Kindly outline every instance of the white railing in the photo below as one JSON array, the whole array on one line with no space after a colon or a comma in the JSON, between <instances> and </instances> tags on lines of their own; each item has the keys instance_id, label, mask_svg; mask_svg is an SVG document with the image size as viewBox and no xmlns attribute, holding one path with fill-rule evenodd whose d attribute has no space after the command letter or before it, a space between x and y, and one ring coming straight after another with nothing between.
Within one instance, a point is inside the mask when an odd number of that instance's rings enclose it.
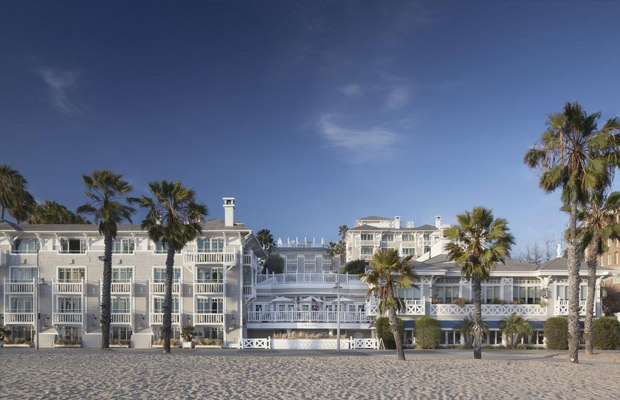
<instances>
[{"instance_id":1,"label":"white railing","mask_svg":"<svg viewBox=\"0 0 620 400\"><path fill-rule=\"evenodd\" d=\"M400 315L425 315L426 309L426 302L424 297L420 299L408 299L404 300L404 306L406 306L397 313ZM379 299L373 298L366 303L367 315L371 316L375 316L379 314Z\"/></svg>"},{"instance_id":2,"label":"white railing","mask_svg":"<svg viewBox=\"0 0 620 400\"><path fill-rule=\"evenodd\" d=\"M154 282L150 282L150 290L152 294L165 294L165 283ZM173 294L177 294L179 293L180 285L179 283L173 283L172 288L172 292Z\"/></svg>"},{"instance_id":3,"label":"white railing","mask_svg":"<svg viewBox=\"0 0 620 400\"><path fill-rule=\"evenodd\" d=\"M131 294L132 283L130 282L113 282L111 285L111 293L116 294Z\"/></svg>"},{"instance_id":4,"label":"white railing","mask_svg":"<svg viewBox=\"0 0 620 400\"><path fill-rule=\"evenodd\" d=\"M195 283L194 286L195 294L224 294L224 283Z\"/></svg>"},{"instance_id":5,"label":"white railing","mask_svg":"<svg viewBox=\"0 0 620 400\"><path fill-rule=\"evenodd\" d=\"M251 266L252 262L252 258L251 255L248 255L244 254L243 257L243 265L246 266Z\"/></svg>"},{"instance_id":6,"label":"white railing","mask_svg":"<svg viewBox=\"0 0 620 400\"><path fill-rule=\"evenodd\" d=\"M57 312L53 314L53 324L83 324L83 316L82 312L73 312L71 313Z\"/></svg>"},{"instance_id":7,"label":"white railing","mask_svg":"<svg viewBox=\"0 0 620 400\"><path fill-rule=\"evenodd\" d=\"M257 277L257 283L274 284L292 284L321 283L332 284L339 282L342 284L363 284L360 275L321 273L289 273L275 274L259 274Z\"/></svg>"},{"instance_id":8,"label":"white railing","mask_svg":"<svg viewBox=\"0 0 620 400\"><path fill-rule=\"evenodd\" d=\"M378 349L379 347L378 339L370 338L359 338L359 339L350 337L349 342L349 349Z\"/></svg>"},{"instance_id":9,"label":"white railing","mask_svg":"<svg viewBox=\"0 0 620 400\"><path fill-rule=\"evenodd\" d=\"M554 306L555 315L569 315L569 300L556 299L555 302L555 308ZM586 315L586 301L580 299L579 306L579 315Z\"/></svg>"},{"instance_id":10,"label":"white railing","mask_svg":"<svg viewBox=\"0 0 620 400\"><path fill-rule=\"evenodd\" d=\"M29 324L34 323L34 312L6 312L4 315L4 324Z\"/></svg>"},{"instance_id":11,"label":"white railing","mask_svg":"<svg viewBox=\"0 0 620 400\"><path fill-rule=\"evenodd\" d=\"M223 324L224 320L224 314L220 313L194 313L194 324L196 325L205 324L209 325L214 324Z\"/></svg>"},{"instance_id":12,"label":"white railing","mask_svg":"<svg viewBox=\"0 0 620 400\"><path fill-rule=\"evenodd\" d=\"M236 264L236 258L237 254L233 252L204 253L193 252L184 253L184 259L185 263L194 264L204 264L213 263L220 264L224 263L229 264Z\"/></svg>"},{"instance_id":13,"label":"white railing","mask_svg":"<svg viewBox=\"0 0 620 400\"><path fill-rule=\"evenodd\" d=\"M271 338L269 337L267 338L250 339L246 338L242 339L241 349L271 349Z\"/></svg>"},{"instance_id":14,"label":"white railing","mask_svg":"<svg viewBox=\"0 0 620 400\"><path fill-rule=\"evenodd\" d=\"M6 294L34 294L34 281L8 281L5 277L4 282L4 290Z\"/></svg>"},{"instance_id":15,"label":"white railing","mask_svg":"<svg viewBox=\"0 0 620 400\"><path fill-rule=\"evenodd\" d=\"M53 290L54 294L82 294L84 289L84 284L83 280L80 282L61 282L53 281L52 286L53 284Z\"/></svg>"},{"instance_id":16,"label":"white railing","mask_svg":"<svg viewBox=\"0 0 620 400\"><path fill-rule=\"evenodd\" d=\"M483 316L509 316L514 313L523 316L547 316L547 307L542 307L538 304L481 304L481 312ZM462 307L457 304L431 304L430 316L448 316L469 317L473 315L473 304L466 304Z\"/></svg>"},{"instance_id":17,"label":"white railing","mask_svg":"<svg viewBox=\"0 0 620 400\"><path fill-rule=\"evenodd\" d=\"M151 325L156 324L163 324L164 314L165 313L150 313L150 323ZM171 317L172 321L172 324L179 324L180 320L180 314L178 313L172 313Z\"/></svg>"},{"instance_id":18,"label":"white railing","mask_svg":"<svg viewBox=\"0 0 620 400\"><path fill-rule=\"evenodd\" d=\"M126 324L131 324L131 313L127 312L121 313L114 313L114 311L111 315L111 323Z\"/></svg>"},{"instance_id":19,"label":"white railing","mask_svg":"<svg viewBox=\"0 0 620 400\"><path fill-rule=\"evenodd\" d=\"M247 316L248 322L314 322L333 323L337 322L338 313L335 311L267 311L263 312L257 311L248 311ZM340 314L340 323L364 323L369 322L370 318L363 312L356 312L342 311Z\"/></svg>"},{"instance_id":20,"label":"white railing","mask_svg":"<svg viewBox=\"0 0 620 400\"><path fill-rule=\"evenodd\" d=\"M250 296L250 297L254 296L254 287L251 285L243 285L243 295L246 296Z\"/></svg>"}]
</instances>

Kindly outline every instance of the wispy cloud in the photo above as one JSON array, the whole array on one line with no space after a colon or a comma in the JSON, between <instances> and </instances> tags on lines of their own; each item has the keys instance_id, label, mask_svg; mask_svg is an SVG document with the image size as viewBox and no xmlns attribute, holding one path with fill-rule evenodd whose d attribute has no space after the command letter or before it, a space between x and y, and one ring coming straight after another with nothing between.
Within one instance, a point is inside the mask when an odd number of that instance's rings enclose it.
<instances>
[{"instance_id":1,"label":"wispy cloud","mask_svg":"<svg viewBox=\"0 0 620 400\"><path fill-rule=\"evenodd\" d=\"M345 152L344 159L353 163L364 163L368 161L381 159L386 156L394 153L400 135L394 132L378 127L371 127L363 129L355 129L342 127L333 122L333 116L329 114L322 114L318 121L319 134L327 141L330 146L341 149Z\"/></svg>"},{"instance_id":2,"label":"wispy cloud","mask_svg":"<svg viewBox=\"0 0 620 400\"><path fill-rule=\"evenodd\" d=\"M64 70L52 68L39 68L37 71L41 78L48 87L50 94L50 99L53 106L66 115L79 114L81 111L79 107L69 99L70 94L76 90L80 73L78 70Z\"/></svg>"},{"instance_id":3,"label":"wispy cloud","mask_svg":"<svg viewBox=\"0 0 620 400\"><path fill-rule=\"evenodd\" d=\"M387 96L386 103L386 107L390 109L396 110L400 109L406 105L409 101L410 95L410 91L409 87L405 86L395 86L390 89Z\"/></svg>"},{"instance_id":4,"label":"wispy cloud","mask_svg":"<svg viewBox=\"0 0 620 400\"><path fill-rule=\"evenodd\" d=\"M357 97L361 95L362 93L362 89L360 85L351 83L346 85L339 88L338 90L342 93L348 96L353 97Z\"/></svg>"}]
</instances>

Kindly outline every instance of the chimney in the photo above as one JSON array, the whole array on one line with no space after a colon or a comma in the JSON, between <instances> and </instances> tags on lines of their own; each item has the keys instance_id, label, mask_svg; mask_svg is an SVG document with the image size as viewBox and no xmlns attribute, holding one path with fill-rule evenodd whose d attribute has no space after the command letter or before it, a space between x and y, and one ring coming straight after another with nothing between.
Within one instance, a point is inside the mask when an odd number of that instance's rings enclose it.
<instances>
[{"instance_id":1,"label":"chimney","mask_svg":"<svg viewBox=\"0 0 620 400\"><path fill-rule=\"evenodd\" d=\"M233 197L224 197L223 200L224 204L223 205L225 213L225 217L224 219L225 225L226 227L230 227L234 226L234 216L235 202L235 198Z\"/></svg>"},{"instance_id":2,"label":"chimney","mask_svg":"<svg viewBox=\"0 0 620 400\"><path fill-rule=\"evenodd\" d=\"M394 228L396 229L400 229L401 216L395 216L394 219Z\"/></svg>"},{"instance_id":3,"label":"chimney","mask_svg":"<svg viewBox=\"0 0 620 400\"><path fill-rule=\"evenodd\" d=\"M435 226L436 228L440 228L441 226L441 216L436 216L435 219Z\"/></svg>"},{"instance_id":4,"label":"chimney","mask_svg":"<svg viewBox=\"0 0 620 400\"><path fill-rule=\"evenodd\" d=\"M557 258L561 258L563 256L562 251L562 245L559 243L558 243L556 252L556 256Z\"/></svg>"}]
</instances>

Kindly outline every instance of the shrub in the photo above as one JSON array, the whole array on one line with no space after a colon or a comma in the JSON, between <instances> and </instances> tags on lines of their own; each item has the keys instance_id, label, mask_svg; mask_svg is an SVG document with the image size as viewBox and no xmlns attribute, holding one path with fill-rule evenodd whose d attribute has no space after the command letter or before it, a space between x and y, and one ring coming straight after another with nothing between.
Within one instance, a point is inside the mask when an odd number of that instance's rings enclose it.
<instances>
[{"instance_id":1,"label":"shrub","mask_svg":"<svg viewBox=\"0 0 620 400\"><path fill-rule=\"evenodd\" d=\"M521 350L526 350L527 348L526 344L520 343L516 346L516 349Z\"/></svg>"},{"instance_id":2,"label":"shrub","mask_svg":"<svg viewBox=\"0 0 620 400\"><path fill-rule=\"evenodd\" d=\"M450 304L455 304L461 306L459 307L464 307L466 303L465 299L464 299L460 297L452 300Z\"/></svg>"},{"instance_id":3,"label":"shrub","mask_svg":"<svg viewBox=\"0 0 620 400\"><path fill-rule=\"evenodd\" d=\"M434 349L439 347L441 338L441 326L439 321L433 318L425 316L415 320L415 331L416 344L423 349Z\"/></svg>"},{"instance_id":4,"label":"shrub","mask_svg":"<svg viewBox=\"0 0 620 400\"><path fill-rule=\"evenodd\" d=\"M567 318L559 317L548 318L544 325L543 329L547 348L553 350L568 350L568 323Z\"/></svg>"},{"instance_id":5,"label":"shrub","mask_svg":"<svg viewBox=\"0 0 620 400\"><path fill-rule=\"evenodd\" d=\"M184 341L188 342L192 340L194 337L196 333L194 327L190 325L187 325L182 327L181 335Z\"/></svg>"},{"instance_id":6,"label":"shrub","mask_svg":"<svg viewBox=\"0 0 620 400\"><path fill-rule=\"evenodd\" d=\"M363 274L365 271L367 265L366 261L362 260L353 260L355 261L351 261L344 265L341 272L343 273L356 274Z\"/></svg>"},{"instance_id":7,"label":"shrub","mask_svg":"<svg viewBox=\"0 0 620 400\"><path fill-rule=\"evenodd\" d=\"M593 321L592 334L592 344L595 349L604 350L616 350L620 345L620 321L614 318L607 317L603 317Z\"/></svg>"},{"instance_id":8,"label":"shrub","mask_svg":"<svg viewBox=\"0 0 620 400\"><path fill-rule=\"evenodd\" d=\"M378 317L376 323L377 337L383 340L384 345L386 349L395 349L396 345L393 334L391 330L389 325L389 321L387 317ZM403 321L399 318L397 318L399 328L401 335L401 340L404 336L404 325Z\"/></svg>"},{"instance_id":9,"label":"shrub","mask_svg":"<svg viewBox=\"0 0 620 400\"><path fill-rule=\"evenodd\" d=\"M603 311L606 316L612 317L615 313L620 312L620 292L616 293L617 292L608 292L606 296L602 300L602 307Z\"/></svg>"},{"instance_id":10,"label":"shrub","mask_svg":"<svg viewBox=\"0 0 620 400\"><path fill-rule=\"evenodd\" d=\"M276 254L269 255L264 264L264 269L270 273L274 273L279 274L283 273L284 271L285 262L283 258Z\"/></svg>"}]
</instances>

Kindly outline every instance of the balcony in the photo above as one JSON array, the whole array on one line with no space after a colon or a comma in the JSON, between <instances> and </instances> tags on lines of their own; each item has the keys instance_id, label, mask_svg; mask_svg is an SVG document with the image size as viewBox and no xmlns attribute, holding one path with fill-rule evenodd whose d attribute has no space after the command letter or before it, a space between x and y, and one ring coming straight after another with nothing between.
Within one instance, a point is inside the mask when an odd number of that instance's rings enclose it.
<instances>
[{"instance_id":1,"label":"balcony","mask_svg":"<svg viewBox=\"0 0 620 400\"><path fill-rule=\"evenodd\" d=\"M267 311L263 312L259 311L249 311L247 314L247 322L274 322L278 323L289 322L301 322L324 323L336 323L338 320L338 312L334 311ZM371 319L365 312L353 311L342 311L340 314L340 323L368 323Z\"/></svg>"},{"instance_id":2,"label":"balcony","mask_svg":"<svg viewBox=\"0 0 620 400\"><path fill-rule=\"evenodd\" d=\"M59 312L53 313L53 324L83 324L83 316L82 312L63 312Z\"/></svg>"},{"instance_id":3,"label":"balcony","mask_svg":"<svg viewBox=\"0 0 620 400\"><path fill-rule=\"evenodd\" d=\"M252 259L251 255L244 254L243 257L243 265L246 266L251 266L252 264Z\"/></svg>"},{"instance_id":4,"label":"balcony","mask_svg":"<svg viewBox=\"0 0 620 400\"><path fill-rule=\"evenodd\" d=\"M4 290L5 294L34 294L34 281L8 281L5 277L4 282Z\"/></svg>"},{"instance_id":5,"label":"balcony","mask_svg":"<svg viewBox=\"0 0 620 400\"><path fill-rule=\"evenodd\" d=\"M188 252L184 254L184 262L187 264L237 264L237 254L233 252L220 252L208 253Z\"/></svg>"},{"instance_id":6,"label":"balcony","mask_svg":"<svg viewBox=\"0 0 620 400\"><path fill-rule=\"evenodd\" d=\"M53 280L52 285L54 294L84 294L84 283L83 279L79 282L58 282Z\"/></svg>"},{"instance_id":7,"label":"balcony","mask_svg":"<svg viewBox=\"0 0 620 400\"><path fill-rule=\"evenodd\" d=\"M111 323L116 324L131 324L131 312L112 312L111 315Z\"/></svg>"},{"instance_id":8,"label":"balcony","mask_svg":"<svg viewBox=\"0 0 620 400\"><path fill-rule=\"evenodd\" d=\"M157 282L151 282L150 285L150 290L151 294L165 295L165 283ZM178 283L173 283L172 288L172 293L175 294L179 294L180 290L180 284Z\"/></svg>"},{"instance_id":9,"label":"balcony","mask_svg":"<svg viewBox=\"0 0 620 400\"><path fill-rule=\"evenodd\" d=\"M4 312L4 324L34 324L34 312Z\"/></svg>"},{"instance_id":10,"label":"balcony","mask_svg":"<svg viewBox=\"0 0 620 400\"><path fill-rule=\"evenodd\" d=\"M257 276L257 284L317 284L334 284L339 281L342 284L363 284L360 275L321 273L285 273L281 274L261 274Z\"/></svg>"},{"instance_id":11,"label":"balcony","mask_svg":"<svg viewBox=\"0 0 620 400\"><path fill-rule=\"evenodd\" d=\"M398 315L425 315L426 307L425 306L426 302L424 297L420 299L408 299L404 300L404 305L405 307L398 312ZM370 316L374 316L378 315L379 311L378 306L379 300L374 297L371 301L367 302L367 314Z\"/></svg>"},{"instance_id":12,"label":"balcony","mask_svg":"<svg viewBox=\"0 0 620 400\"><path fill-rule=\"evenodd\" d=\"M198 295L203 294L224 294L224 285L223 281L218 283L194 283L194 293Z\"/></svg>"},{"instance_id":13,"label":"balcony","mask_svg":"<svg viewBox=\"0 0 620 400\"><path fill-rule=\"evenodd\" d=\"M555 306L554 311L556 316L569 315L569 300L561 299L555 299ZM579 305L579 315L585 316L586 312L586 300L580 300ZM594 306L597 303L595 302Z\"/></svg>"},{"instance_id":14,"label":"balcony","mask_svg":"<svg viewBox=\"0 0 620 400\"><path fill-rule=\"evenodd\" d=\"M194 325L219 325L224 323L224 313L194 313Z\"/></svg>"},{"instance_id":15,"label":"balcony","mask_svg":"<svg viewBox=\"0 0 620 400\"><path fill-rule=\"evenodd\" d=\"M128 294L126 295L132 294L132 282L112 282L111 287L111 293L115 295L117 295Z\"/></svg>"},{"instance_id":16,"label":"balcony","mask_svg":"<svg viewBox=\"0 0 620 400\"><path fill-rule=\"evenodd\" d=\"M547 316L547 307L542 307L538 304L481 304L482 317L507 317L514 313L521 316L530 317L543 317ZM466 318L473 316L473 304L466 304L462 307L457 304L431 304L430 315L438 317L453 317Z\"/></svg>"},{"instance_id":17,"label":"balcony","mask_svg":"<svg viewBox=\"0 0 620 400\"><path fill-rule=\"evenodd\" d=\"M243 296L246 297L255 297L255 290L253 285L243 285Z\"/></svg>"},{"instance_id":18,"label":"balcony","mask_svg":"<svg viewBox=\"0 0 620 400\"><path fill-rule=\"evenodd\" d=\"M153 325L159 325L163 324L164 314L165 313L150 313L150 324ZM172 324L175 325L179 325L180 323L180 313L172 313L171 318L172 316Z\"/></svg>"}]
</instances>

